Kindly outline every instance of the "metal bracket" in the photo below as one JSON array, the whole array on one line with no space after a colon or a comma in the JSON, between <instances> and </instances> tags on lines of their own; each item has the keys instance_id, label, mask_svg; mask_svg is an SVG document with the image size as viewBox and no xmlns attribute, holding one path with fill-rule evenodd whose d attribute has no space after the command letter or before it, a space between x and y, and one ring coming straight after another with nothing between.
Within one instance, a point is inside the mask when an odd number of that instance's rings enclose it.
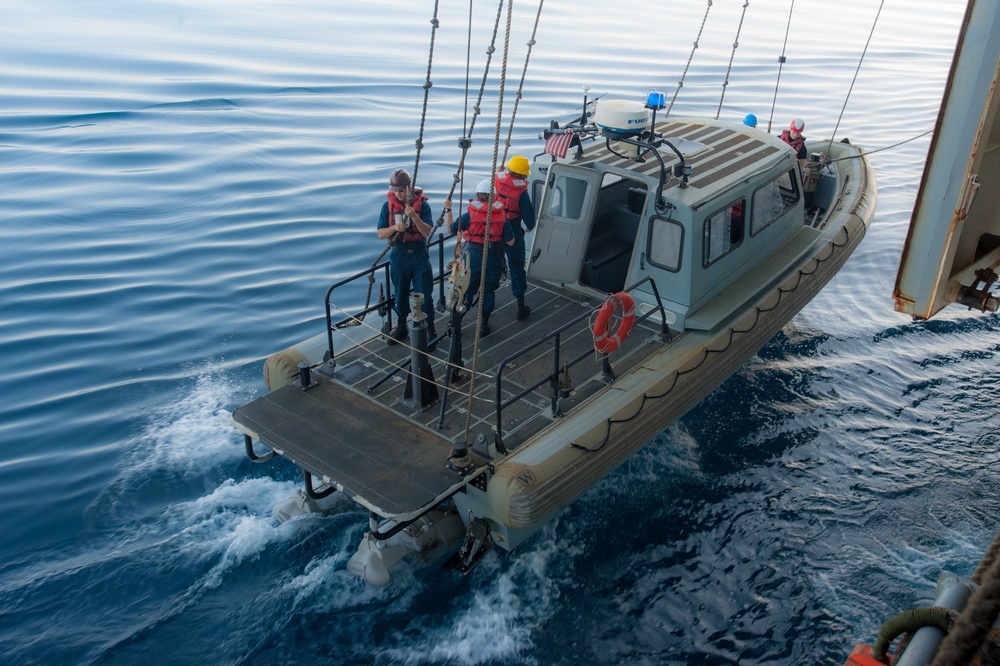
<instances>
[{"instance_id":1,"label":"metal bracket","mask_svg":"<svg viewBox=\"0 0 1000 666\"><path fill-rule=\"evenodd\" d=\"M307 495L311 498L316 500L325 498L338 490L336 486L332 484L325 490L321 492L317 492L314 488L312 482L312 474L304 469L302 471L305 481L305 488Z\"/></svg>"},{"instance_id":2,"label":"metal bracket","mask_svg":"<svg viewBox=\"0 0 1000 666\"><path fill-rule=\"evenodd\" d=\"M274 455L274 451L270 450L265 454L259 456L254 452L253 445L253 441L250 435L244 433L246 452L249 459L255 463L262 463L271 459Z\"/></svg>"}]
</instances>

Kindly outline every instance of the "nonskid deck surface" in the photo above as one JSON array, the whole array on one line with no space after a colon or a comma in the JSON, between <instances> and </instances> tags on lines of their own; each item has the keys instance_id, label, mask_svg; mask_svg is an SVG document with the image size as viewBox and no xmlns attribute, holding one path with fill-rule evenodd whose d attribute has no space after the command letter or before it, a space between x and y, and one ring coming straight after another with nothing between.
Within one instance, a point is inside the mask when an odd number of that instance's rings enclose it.
<instances>
[{"instance_id":1,"label":"nonskid deck surface","mask_svg":"<svg viewBox=\"0 0 1000 666\"><path fill-rule=\"evenodd\" d=\"M411 356L406 345L389 346L378 336L361 348L338 354L332 377L314 373L318 385L304 392L293 383L264 396L234 411L235 423L306 470L332 479L384 516L411 514L436 503L441 495L457 489L477 475L460 476L446 468L454 441L466 441L466 422L470 447L481 432L492 443L496 424L495 379L498 364L509 355L533 343L567 321L598 306L602 301L555 287L530 286L526 299L532 310L527 320L515 320L516 305L507 289L497 293L497 304L490 321L492 333L480 341L471 419L467 419L475 332L473 314L467 315L462 325L465 377L445 390L446 365L451 337L445 337L431 356L431 366L440 399L421 410L404 397L406 374L402 371L369 393L368 389ZM603 388L601 356L593 352L593 339L588 320L562 334L559 356L570 360L590 350L590 356L569 370L575 389L560 405L565 414ZM547 382L502 412L503 443L511 452L559 418L552 414L552 390ZM553 342L549 341L513 362L503 371L503 400L518 393L554 371ZM627 341L609 358L618 377L652 352L662 347L659 314L635 326ZM438 312L436 322L438 333L447 330L448 319ZM442 427L438 429L442 399L446 407ZM473 455L477 468L489 462L485 458Z\"/></svg>"},{"instance_id":2,"label":"nonskid deck surface","mask_svg":"<svg viewBox=\"0 0 1000 666\"><path fill-rule=\"evenodd\" d=\"M406 514L432 503L462 481L441 463L450 446L448 442L431 431L413 426L407 419L383 409L362 395L323 377L317 377L317 384L304 392L293 382L236 410L233 416L235 422L258 435L261 442L313 474L335 480L352 496L363 498L369 507L386 516Z\"/></svg>"}]
</instances>

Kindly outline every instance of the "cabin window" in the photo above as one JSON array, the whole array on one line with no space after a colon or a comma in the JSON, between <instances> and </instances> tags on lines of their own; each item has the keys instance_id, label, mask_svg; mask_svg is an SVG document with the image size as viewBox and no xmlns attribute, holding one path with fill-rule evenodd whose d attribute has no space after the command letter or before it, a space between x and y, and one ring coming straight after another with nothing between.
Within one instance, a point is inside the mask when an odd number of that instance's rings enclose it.
<instances>
[{"instance_id":1,"label":"cabin window","mask_svg":"<svg viewBox=\"0 0 1000 666\"><path fill-rule=\"evenodd\" d=\"M790 170L756 190L753 195L753 206L751 218L751 235L755 235L770 225L798 202L800 197L798 183L798 179L794 170Z\"/></svg>"},{"instance_id":2,"label":"cabin window","mask_svg":"<svg viewBox=\"0 0 1000 666\"><path fill-rule=\"evenodd\" d=\"M537 211L541 200L544 190L544 180L535 180L530 187L530 200Z\"/></svg>"},{"instance_id":3,"label":"cabin window","mask_svg":"<svg viewBox=\"0 0 1000 666\"><path fill-rule=\"evenodd\" d=\"M679 271L681 264L681 253L683 245L683 226L675 221L658 217L651 218L648 246L646 254L650 263L660 268L673 272Z\"/></svg>"},{"instance_id":4,"label":"cabin window","mask_svg":"<svg viewBox=\"0 0 1000 666\"><path fill-rule=\"evenodd\" d=\"M746 204L745 199L741 198L733 202L707 218L704 225L704 258L703 262L706 267L727 254L741 244L743 239Z\"/></svg>"},{"instance_id":5,"label":"cabin window","mask_svg":"<svg viewBox=\"0 0 1000 666\"><path fill-rule=\"evenodd\" d=\"M549 215L555 217L575 219L580 218L588 187L588 182L580 178L565 174L558 174L554 178L546 200L546 208Z\"/></svg>"}]
</instances>

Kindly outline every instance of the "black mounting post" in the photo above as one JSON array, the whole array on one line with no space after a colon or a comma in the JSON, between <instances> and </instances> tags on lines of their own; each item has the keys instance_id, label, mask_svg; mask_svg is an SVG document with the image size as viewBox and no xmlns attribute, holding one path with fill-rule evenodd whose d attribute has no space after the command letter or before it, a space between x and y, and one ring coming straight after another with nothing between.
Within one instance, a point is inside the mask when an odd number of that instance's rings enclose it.
<instances>
[{"instance_id":1,"label":"black mounting post","mask_svg":"<svg viewBox=\"0 0 1000 666\"><path fill-rule=\"evenodd\" d=\"M309 389L318 384L312 380L310 364L306 361L298 362L299 376L298 387L304 391Z\"/></svg>"},{"instance_id":2,"label":"black mounting post","mask_svg":"<svg viewBox=\"0 0 1000 666\"><path fill-rule=\"evenodd\" d=\"M564 364L561 364L560 355L560 336L556 336L554 340L553 355L553 370L550 381L551 395L551 404L552 416L557 417L562 415L560 404L560 381L559 383L560 374Z\"/></svg>"},{"instance_id":3,"label":"black mounting post","mask_svg":"<svg viewBox=\"0 0 1000 666\"><path fill-rule=\"evenodd\" d=\"M410 344L411 348L410 371L408 375L404 392L404 400L409 402L414 409L421 411L438 400L439 396L432 369L428 360L428 334L427 315L422 311L423 301L423 295L415 292L411 297L411 305L413 313L411 320L412 324L410 331Z\"/></svg>"},{"instance_id":4,"label":"black mounting post","mask_svg":"<svg viewBox=\"0 0 1000 666\"><path fill-rule=\"evenodd\" d=\"M456 440L453 444L452 453L448 456L447 468L463 477L475 470L475 466L469 455L469 449L464 439L462 440Z\"/></svg>"},{"instance_id":5,"label":"black mounting post","mask_svg":"<svg viewBox=\"0 0 1000 666\"><path fill-rule=\"evenodd\" d=\"M610 363L609 358L609 354L605 353L602 356L602 381L609 384L615 381L616 377L613 368Z\"/></svg>"},{"instance_id":6,"label":"black mounting post","mask_svg":"<svg viewBox=\"0 0 1000 666\"><path fill-rule=\"evenodd\" d=\"M462 354L462 336L461 329L463 317L463 313L459 311L459 305L454 305L452 309L448 330L445 335L451 335L451 341L447 365L445 369L444 391L441 398L441 402L438 425L439 431L443 428L445 415L447 408L447 398L451 381L458 381L464 377Z\"/></svg>"}]
</instances>

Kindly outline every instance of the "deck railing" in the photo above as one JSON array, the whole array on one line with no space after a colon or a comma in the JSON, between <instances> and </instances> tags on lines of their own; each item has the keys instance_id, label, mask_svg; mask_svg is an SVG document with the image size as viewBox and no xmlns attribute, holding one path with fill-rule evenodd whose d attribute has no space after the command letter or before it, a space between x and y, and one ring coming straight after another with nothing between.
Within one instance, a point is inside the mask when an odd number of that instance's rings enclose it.
<instances>
[{"instance_id":1,"label":"deck railing","mask_svg":"<svg viewBox=\"0 0 1000 666\"><path fill-rule=\"evenodd\" d=\"M333 332L337 329L358 325L369 313L377 311L385 320L387 332L393 328L392 318L394 311L395 295L392 291L388 259L373 265L330 286L325 294L325 306L328 349L328 358L331 362L335 357ZM370 291L366 307L346 315L338 321L333 321L333 310L331 298L334 291L363 278L369 279L373 290L377 275L381 270L386 287L384 298L378 300L374 305L370 304ZM433 278L433 284L437 289L438 302L428 307L436 307L438 311L444 311L445 298L444 293L444 246L446 241L455 238L454 234L446 235L439 233L436 239L428 244L428 251L432 252L437 248L437 271Z\"/></svg>"},{"instance_id":2,"label":"deck railing","mask_svg":"<svg viewBox=\"0 0 1000 666\"><path fill-rule=\"evenodd\" d=\"M590 319L600 308L603 304L581 314L548 333L536 341L508 356L499 363L496 372L495 386L496 424L496 448L499 453L504 454L508 452L503 442L502 417L503 411L548 382L551 389L550 402L553 416L561 416L560 397L560 374L589 357L594 351L589 349L571 358L562 358L561 345L563 334L567 331ZM503 370L514 360L549 342L553 343L550 352L552 359L552 371L531 385L526 387L504 400L502 388ZM656 306L645 313L637 316L635 320L636 325L652 317L654 313L659 312L661 320L661 339L666 342L672 338L666 319L666 312L662 304L656 283L650 275L623 290L630 293L645 283L649 283L654 295ZM602 354L603 380L609 383L615 379L610 363L608 354Z\"/></svg>"}]
</instances>

